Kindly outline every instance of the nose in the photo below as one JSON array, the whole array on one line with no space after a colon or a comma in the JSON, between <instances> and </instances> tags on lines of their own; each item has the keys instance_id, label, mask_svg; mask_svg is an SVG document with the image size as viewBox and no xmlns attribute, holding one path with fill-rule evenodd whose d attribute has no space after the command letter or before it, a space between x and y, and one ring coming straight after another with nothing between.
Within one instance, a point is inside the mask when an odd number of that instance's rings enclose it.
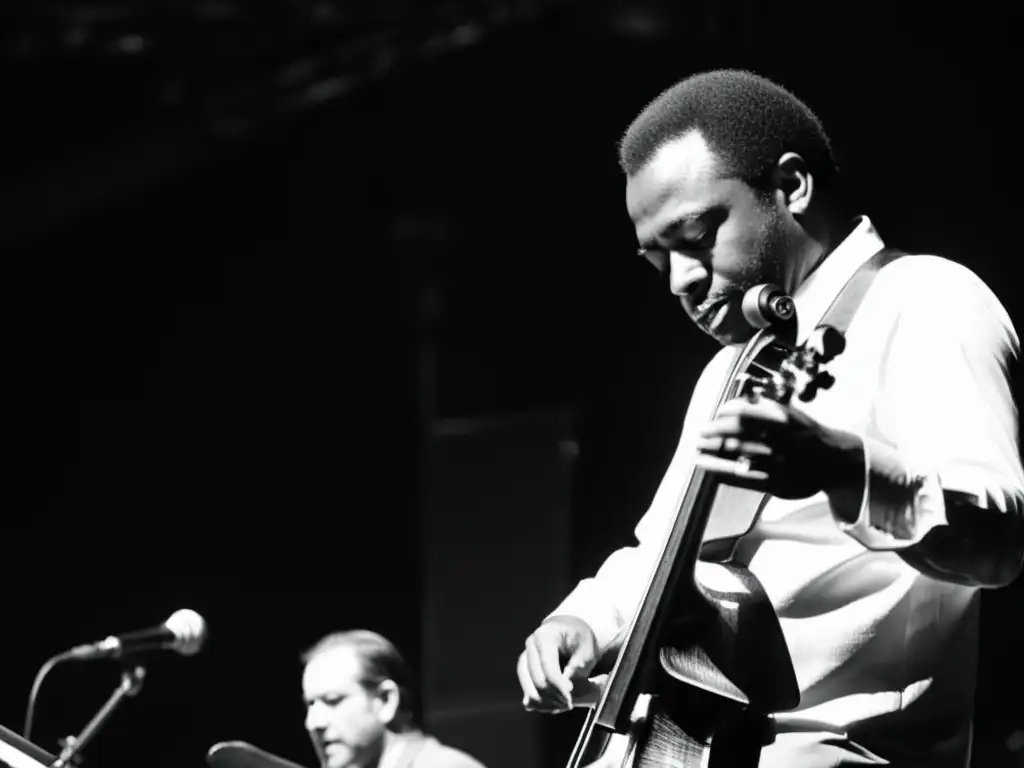
<instances>
[{"instance_id":1,"label":"nose","mask_svg":"<svg viewBox=\"0 0 1024 768\"><path fill-rule=\"evenodd\" d=\"M326 726L325 716L326 712L326 707L320 702L314 702L307 707L305 722L306 731L313 732L319 730L323 730Z\"/></svg>"},{"instance_id":2,"label":"nose","mask_svg":"<svg viewBox=\"0 0 1024 768\"><path fill-rule=\"evenodd\" d=\"M701 261L693 257L677 251L670 251L669 256L669 284L671 292L675 295L681 297L695 297L700 295L702 289L710 279L710 274L706 265Z\"/></svg>"}]
</instances>

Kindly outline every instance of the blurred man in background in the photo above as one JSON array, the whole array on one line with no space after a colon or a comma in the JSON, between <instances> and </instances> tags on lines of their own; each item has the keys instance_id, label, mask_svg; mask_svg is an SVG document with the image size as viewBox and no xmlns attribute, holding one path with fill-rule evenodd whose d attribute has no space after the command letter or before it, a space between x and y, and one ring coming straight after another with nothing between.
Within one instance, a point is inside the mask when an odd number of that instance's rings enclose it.
<instances>
[{"instance_id":1,"label":"blurred man in background","mask_svg":"<svg viewBox=\"0 0 1024 768\"><path fill-rule=\"evenodd\" d=\"M303 654L302 688L307 710L305 724L322 768L485 768L482 764L463 752L444 745L416 727L412 706L410 673L405 661L391 642L379 634L365 630L352 630L328 635Z\"/></svg>"}]
</instances>

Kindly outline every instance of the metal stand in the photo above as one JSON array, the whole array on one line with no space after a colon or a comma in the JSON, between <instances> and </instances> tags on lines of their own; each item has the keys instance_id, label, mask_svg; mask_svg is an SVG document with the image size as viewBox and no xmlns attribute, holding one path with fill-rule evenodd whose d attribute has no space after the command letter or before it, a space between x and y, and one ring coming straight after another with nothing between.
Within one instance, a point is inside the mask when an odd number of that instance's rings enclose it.
<instances>
[{"instance_id":1,"label":"metal stand","mask_svg":"<svg viewBox=\"0 0 1024 768\"><path fill-rule=\"evenodd\" d=\"M121 682L107 701L89 722L78 736L69 736L66 740L60 754L50 768L65 768L84 747L92 740L124 698L136 695L141 688L146 672L145 667L134 665L127 665L122 673Z\"/></svg>"}]
</instances>

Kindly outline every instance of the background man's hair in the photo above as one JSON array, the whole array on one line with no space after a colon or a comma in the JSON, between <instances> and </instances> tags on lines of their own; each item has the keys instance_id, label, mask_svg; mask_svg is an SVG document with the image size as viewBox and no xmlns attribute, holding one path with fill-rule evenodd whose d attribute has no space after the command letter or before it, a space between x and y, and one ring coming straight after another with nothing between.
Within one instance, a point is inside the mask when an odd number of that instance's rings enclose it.
<instances>
[{"instance_id":1,"label":"background man's hair","mask_svg":"<svg viewBox=\"0 0 1024 768\"><path fill-rule=\"evenodd\" d=\"M342 647L348 647L355 651L362 665L363 685L371 689L385 680L392 680L399 690L399 704L395 719L390 726L391 730L401 731L413 728L415 724L415 710L413 705L411 672L405 660L394 645L386 638L378 633L363 629L355 629L328 634L300 655L304 667L315 657L325 652Z\"/></svg>"},{"instance_id":2,"label":"background man's hair","mask_svg":"<svg viewBox=\"0 0 1024 768\"><path fill-rule=\"evenodd\" d=\"M833 194L838 171L829 139L820 121L810 108L786 89L761 76L743 70L717 70L697 74L682 80L661 93L632 122L619 142L619 165L630 177L644 167L663 145L694 130L698 130L723 164L723 176L743 180L759 191L766 192L772 189L772 173L780 156L789 151L798 153L807 162L818 191Z\"/></svg>"}]
</instances>

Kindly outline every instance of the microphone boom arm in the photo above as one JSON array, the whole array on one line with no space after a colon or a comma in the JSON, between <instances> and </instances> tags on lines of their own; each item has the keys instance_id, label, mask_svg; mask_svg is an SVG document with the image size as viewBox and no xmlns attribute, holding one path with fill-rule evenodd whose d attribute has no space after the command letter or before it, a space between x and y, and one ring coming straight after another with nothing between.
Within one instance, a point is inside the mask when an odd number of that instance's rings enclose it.
<instances>
[{"instance_id":1,"label":"microphone boom arm","mask_svg":"<svg viewBox=\"0 0 1024 768\"><path fill-rule=\"evenodd\" d=\"M90 721L86 725L78 736L71 736L67 738L60 754L49 768L65 768L73 759L96 735L113 713L119 704L127 697L135 696L141 689L146 672L145 668L141 665L129 664L124 667L120 682L113 693Z\"/></svg>"}]
</instances>

